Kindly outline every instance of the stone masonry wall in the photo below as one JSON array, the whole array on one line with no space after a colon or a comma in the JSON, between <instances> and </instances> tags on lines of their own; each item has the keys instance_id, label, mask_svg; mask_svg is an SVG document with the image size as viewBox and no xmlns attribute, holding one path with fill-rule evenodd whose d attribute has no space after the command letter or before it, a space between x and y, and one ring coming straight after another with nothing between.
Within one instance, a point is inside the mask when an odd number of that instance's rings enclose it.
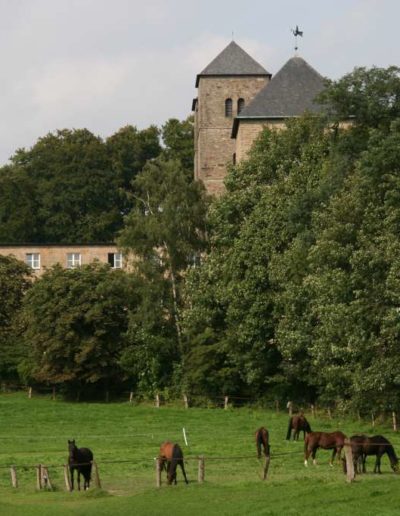
<instances>
[{"instance_id":1,"label":"stone masonry wall","mask_svg":"<svg viewBox=\"0 0 400 516\"><path fill-rule=\"evenodd\" d=\"M271 129L281 130L286 127L285 122L281 120L258 121L256 120L241 120L239 124L235 142L236 142L235 153L236 151L236 161L239 162L245 159L255 140L263 129L267 127Z\"/></svg>"},{"instance_id":2,"label":"stone masonry wall","mask_svg":"<svg viewBox=\"0 0 400 516\"><path fill-rule=\"evenodd\" d=\"M233 119L237 114L237 105L239 98L243 98L246 106L270 79L267 77L200 77L197 107L195 119L195 151L196 155L195 178L203 181L209 193L217 195L223 191L223 180L226 174L227 163L232 163L235 150L235 142L231 137ZM228 97L232 99L233 108L231 117L225 117L225 101Z\"/></svg>"}]
</instances>

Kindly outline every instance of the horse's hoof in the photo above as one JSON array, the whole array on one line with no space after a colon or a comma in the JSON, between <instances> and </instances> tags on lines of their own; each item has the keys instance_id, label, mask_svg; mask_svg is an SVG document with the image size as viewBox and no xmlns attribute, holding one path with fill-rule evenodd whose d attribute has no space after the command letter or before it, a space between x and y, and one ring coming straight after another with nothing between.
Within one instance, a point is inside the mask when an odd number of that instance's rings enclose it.
<instances>
[{"instance_id":1,"label":"horse's hoof","mask_svg":"<svg viewBox=\"0 0 400 516\"><path fill-rule=\"evenodd\" d=\"M308 467L308 462L306 459L304 462L305 467Z\"/></svg>"},{"instance_id":2,"label":"horse's hoof","mask_svg":"<svg viewBox=\"0 0 400 516\"><path fill-rule=\"evenodd\" d=\"M317 464L317 462L314 458L313 463L313 465L316 466Z\"/></svg>"}]
</instances>

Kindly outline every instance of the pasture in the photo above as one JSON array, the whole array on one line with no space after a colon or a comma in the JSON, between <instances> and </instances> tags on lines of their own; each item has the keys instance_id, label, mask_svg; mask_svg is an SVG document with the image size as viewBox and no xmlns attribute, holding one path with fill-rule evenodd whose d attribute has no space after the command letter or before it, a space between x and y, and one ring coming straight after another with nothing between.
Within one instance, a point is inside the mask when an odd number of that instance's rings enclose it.
<instances>
[{"instance_id":1,"label":"pasture","mask_svg":"<svg viewBox=\"0 0 400 516\"><path fill-rule=\"evenodd\" d=\"M287 414L253 408L211 409L172 407L135 406L128 403L69 403L44 397L27 399L26 393L0 394L0 514L8 516L53 515L120 515L129 514L152 515L245 515L271 515L398 514L400 503L400 475L392 474L387 457L382 460L382 475L372 475L374 459L367 459L367 475L359 476L353 484L348 484L339 465L332 468L328 464L331 452L319 450L317 454L318 466L303 466L303 441L285 441L288 419ZM65 491L62 466L67 460L67 441L74 438L79 446L90 447L98 464L102 488L70 493ZM154 457L158 454L159 444L167 439L179 442L187 459L186 469L190 485L185 485L179 470L177 486L167 486L164 474L162 487L156 490ZM307 414L313 430L341 430L348 435L359 432L382 434L390 439L400 455L400 437L391 430L389 425L371 428L369 424L347 419L313 418ZM272 457L267 481L261 481L263 461L257 461L254 432L262 424L269 429ZM36 491L35 471L31 466L39 463L47 464L55 491ZM205 483L197 484L197 455L205 455ZM9 469L4 466L17 465L19 488L11 488ZM186 428L189 446L184 445L182 427Z\"/></svg>"}]
</instances>

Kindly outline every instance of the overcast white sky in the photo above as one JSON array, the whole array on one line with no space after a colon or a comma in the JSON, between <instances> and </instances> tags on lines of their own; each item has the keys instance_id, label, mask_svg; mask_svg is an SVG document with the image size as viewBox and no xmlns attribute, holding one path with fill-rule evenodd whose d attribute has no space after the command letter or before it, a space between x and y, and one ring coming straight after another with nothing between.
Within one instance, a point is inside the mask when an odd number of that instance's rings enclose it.
<instances>
[{"instance_id":1,"label":"overcast white sky","mask_svg":"<svg viewBox=\"0 0 400 516\"><path fill-rule=\"evenodd\" d=\"M298 24L305 37L299 38L300 54L325 77L337 78L358 66L379 66L400 65L399 46L400 1L395 0L123 0L0 0L0 48L1 70L0 93L0 165L4 164L18 147L31 147L38 138L55 129L85 127L104 138L128 123L141 128L154 124L160 125L171 117L185 118L190 112L191 100L197 95L194 86L195 77L231 40L233 31L235 40L270 72L275 74L293 53L294 41L289 29Z\"/></svg>"}]
</instances>

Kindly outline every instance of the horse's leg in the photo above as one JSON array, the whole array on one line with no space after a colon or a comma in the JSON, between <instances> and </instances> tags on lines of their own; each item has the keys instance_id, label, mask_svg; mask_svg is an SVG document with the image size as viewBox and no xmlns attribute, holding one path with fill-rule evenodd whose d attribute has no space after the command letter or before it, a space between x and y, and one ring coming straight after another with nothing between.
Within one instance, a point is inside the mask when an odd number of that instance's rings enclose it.
<instances>
[{"instance_id":1,"label":"horse's leg","mask_svg":"<svg viewBox=\"0 0 400 516\"><path fill-rule=\"evenodd\" d=\"M70 467L70 471L71 485L71 491L75 490L74 489L74 468L72 467Z\"/></svg>"},{"instance_id":2,"label":"horse's leg","mask_svg":"<svg viewBox=\"0 0 400 516\"><path fill-rule=\"evenodd\" d=\"M381 463L381 456L382 456L381 454L377 454L376 463L377 473L381 474L381 467L380 469Z\"/></svg>"},{"instance_id":3,"label":"horse's leg","mask_svg":"<svg viewBox=\"0 0 400 516\"><path fill-rule=\"evenodd\" d=\"M186 484L188 484L188 482L184 466L184 463L183 458L180 463L180 464L184 478Z\"/></svg>"},{"instance_id":4,"label":"horse's leg","mask_svg":"<svg viewBox=\"0 0 400 516\"><path fill-rule=\"evenodd\" d=\"M79 466L77 472L77 477L78 489L80 492L80 471Z\"/></svg>"},{"instance_id":5,"label":"horse's leg","mask_svg":"<svg viewBox=\"0 0 400 516\"><path fill-rule=\"evenodd\" d=\"M306 444L305 445L305 457L304 464L307 468L308 464L308 459L311 453L312 453L312 449Z\"/></svg>"},{"instance_id":6,"label":"horse's leg","mask_svg":"<svg viewBox=\"0 0 400 516\"><path fill-rule=\"evenodd\" d=\"M317 465L316 456L317 448L316 446L312 452L312 454L313 464L314 466Z\"/></svg>"},{"instance_id":7,"label":"horse's leg","mask_svg":"<svg viewBox=\"0 0 400 516\"><path fill-rule=\"evenodd\" d=\"M332 456L330 462L330 466L334 467L333 466L333 464L337 451L337 450L336 446L333 450Z\"/></svg>"}]
</instances>

